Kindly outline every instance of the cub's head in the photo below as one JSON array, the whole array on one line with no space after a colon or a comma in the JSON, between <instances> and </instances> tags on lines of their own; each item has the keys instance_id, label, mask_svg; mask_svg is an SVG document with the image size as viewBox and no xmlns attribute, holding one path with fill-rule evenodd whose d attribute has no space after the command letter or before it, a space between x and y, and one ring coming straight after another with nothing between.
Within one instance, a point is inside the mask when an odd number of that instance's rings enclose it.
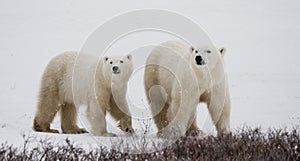
<instances>
[{"instance_id":1,"label":"cub's head","mask_svg":"<svg viewBox=\"0 0 300 161\"><path fill-rule=\"evenodd\" d=\"M133 69L132 60L132 56L130 55L126 55L124 56L104 56L103 59L103 73L104 77L108 78L112 80L120 80L125 82L125 81L129 79L129 78L132 73Z\"/></svg>"}]
</instances>

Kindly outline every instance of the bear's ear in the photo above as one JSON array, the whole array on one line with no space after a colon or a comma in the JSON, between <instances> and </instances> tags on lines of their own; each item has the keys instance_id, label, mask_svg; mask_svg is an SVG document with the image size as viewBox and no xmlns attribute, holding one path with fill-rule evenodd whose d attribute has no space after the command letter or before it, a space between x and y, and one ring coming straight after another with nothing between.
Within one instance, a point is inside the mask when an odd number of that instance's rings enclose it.
<instances>
[{"instance_id":1,"label":"bear's ear","mask_svg":"<svg viewBox=\"0 0 300 161\"><path fill-rule=\"evenodd\" d=\"M126 57L127 59L132 60L132 57L129 53Z\"/></svg>"},{"instance_id":2,"label":"bear's ear","mask_svg":"<svg viewBox=\"0 0 300 161\"><path fill-rule=\"evenodd\" d=\"M190 48L190 53L193 53L198 54L199 52L197 49L192 46Z\"/></svg>"},{"instance_id":3,"label":"bear's ear","mask_svg":"<svg viewBox=\"0 0 300 161\"><path fill-rule=\"evenodd\" d=\"M103 59L104 61L108 61L109 58L106 56L104 56Z\"/></svg>"},{"instance_id":4,"label":"bear's ear","mask_svg":"<svg viewBox=\"0 0 300 161\"><path fill-rule=\"evenodd\" d=\"M192 45L190 48L190 52L193 53L195 49Z\"/></svg>"},{"instance_id":5,"label":"bear's ear","mask_svg":"<svg viewBox=\"0 0 300 161\"><path fill-rule=\"evenodd\" d=\"M225 47L221 47L220 49L219 47L219 52L220 52L222 56L224 56L226 52L226 48Z\"/></svg>"}]
</instances>

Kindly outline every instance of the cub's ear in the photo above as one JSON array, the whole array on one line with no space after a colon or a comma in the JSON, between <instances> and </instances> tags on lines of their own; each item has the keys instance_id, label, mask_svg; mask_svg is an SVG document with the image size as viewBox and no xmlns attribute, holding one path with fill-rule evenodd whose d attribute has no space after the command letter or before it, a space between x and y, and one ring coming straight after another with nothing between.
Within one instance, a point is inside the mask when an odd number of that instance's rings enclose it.
<instances>
[{"instance_id":1,"label":"cub's ear","mask_svg":"<svg viewBox=\"0 0 300 161\"><path fill-rule=\"evenodd\" d=\"M128 54L127 56L126 54L126 58L130 60L132 60L132 55Z\"/></svg>"},{"instance_id":2,"label":"cub's ear","mask_svg":"<svg viewBox=\"0 0 300 161\"><path fill-rule=\"evenodd\" d=\"M103 59L104 61L108 61L109 57L108 59L108 56L104 56Z\"/></svg>"},{"instance_id":3,"label":"cub's ear","mask_svg":"<svg viewBox=\"0 0 300 161\"><path fill-rule=\"evenodd\" d=\"M192 54L193 53L195 49L192 45L189 50Z\"/></svg>"},{"instance_id":4,"label":"cub's ear","mask_svg":"<svg viewBox=\"0 0 300 161\"><path fill-rule=\"evenodd\" d=\"M223 57L224 57L224 56L226 52L226 48L225 47L221 47L220 49L219 47L219 51Z\"/></svg>"}]
</instances>

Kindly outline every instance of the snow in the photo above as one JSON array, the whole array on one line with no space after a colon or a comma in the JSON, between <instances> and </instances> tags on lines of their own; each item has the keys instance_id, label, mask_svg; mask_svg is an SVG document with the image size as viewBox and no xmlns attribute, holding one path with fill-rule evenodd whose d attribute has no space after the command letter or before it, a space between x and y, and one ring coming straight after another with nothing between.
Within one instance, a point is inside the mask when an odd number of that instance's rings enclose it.
<instances>
[{"instance_id":1,"label":"snow","mask_svg":"<svg viewBox=\"0 0 300 161\"><path fill-rule=\"evenodd\" d=\"M97 1L89 2L68 0L64 1L17 1L1 0L0 5L0 88L0 142L7 141L12 144L19 145L23 143L21 133L31 132L41 138L49 136L58 140L69 137L81 143L93 142L89 134L80 135L50 134L35 133L31 130L33 118L36 110L37 97L42 73L50 59L61 52L68 50L79 50L89 35L104 22L115 16L133 9L150 8L159 8L177 12L197 22L210 36L213 42L219 46L224 46L228 49L225 57L230 86L232 105L232 114L231 118L232 128L238 128L244 125L259 126L264 128L275 127L292 127L299 126L300 120L300 74L299 67L300 63L298 50L300 34L300 2L296 0L286 1L282 0L274 1L269 0L263 1L256 0L243 2L235 0L223 1L195 1L175 2L170 0L164 1L152 1L140 3L140 1L134 0L118 2L113 0L104 2ZM111 51L121 52L125 53L133 49L125 42L131 42L139 47L145 43L149 44L158 43L171 37L161 33L156 36L152 33L142 35L137 33L121 40L120 44L124 43L123 47L112 48ZM145 104L141 79L142 75L141 69L132 79L132 84L129 88L129 94L134 104L141 105ZM211 131L211 124L204 104L198 107L198 123L206 131ZM81 112L79 123L83 126L87 126L84 120L84 113ZM59 129L59 118L57 116L51 126ZM114 122L110 122L109 129L115 131ZM133 126L138 127L143 123L135 121Z\"/></svg>"}]
</instances>

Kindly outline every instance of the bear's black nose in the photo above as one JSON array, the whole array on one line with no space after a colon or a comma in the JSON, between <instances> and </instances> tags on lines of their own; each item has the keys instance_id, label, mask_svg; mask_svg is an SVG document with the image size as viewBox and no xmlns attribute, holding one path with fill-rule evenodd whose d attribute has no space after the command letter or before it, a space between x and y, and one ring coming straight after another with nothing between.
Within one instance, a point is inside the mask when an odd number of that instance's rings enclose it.
<instances>
[{"instance_id":1,"label":"bear's black nose","mask_svg":"<svg viewBox=\"0 0 300 161\"><path fill-rule=\"evenodd\" d=\"M196 64L199 65L204 65L205 63L204 58L203 60L202 56L199 55L195 57Z\"/></svg>"},{"instance_id":2,"label":"bear's black nose","mask_svg":"<svg viewBox=\"0 0 300 161\"><path fill-rule=\"evenodd\" d=\"M117 66L113 66L112 70L115 72L118 71L118 67Z\"/></svg>"},{"instance_id":3,"label":"bear's black nose","mask_svg":"<svg viewBox=\"0 0 300 161\"><path fill-rule=\"evenodd\" d=\"M120 73L118 66L113 66L112 69L113 73Z\"/></svg>"}]
</instances>

